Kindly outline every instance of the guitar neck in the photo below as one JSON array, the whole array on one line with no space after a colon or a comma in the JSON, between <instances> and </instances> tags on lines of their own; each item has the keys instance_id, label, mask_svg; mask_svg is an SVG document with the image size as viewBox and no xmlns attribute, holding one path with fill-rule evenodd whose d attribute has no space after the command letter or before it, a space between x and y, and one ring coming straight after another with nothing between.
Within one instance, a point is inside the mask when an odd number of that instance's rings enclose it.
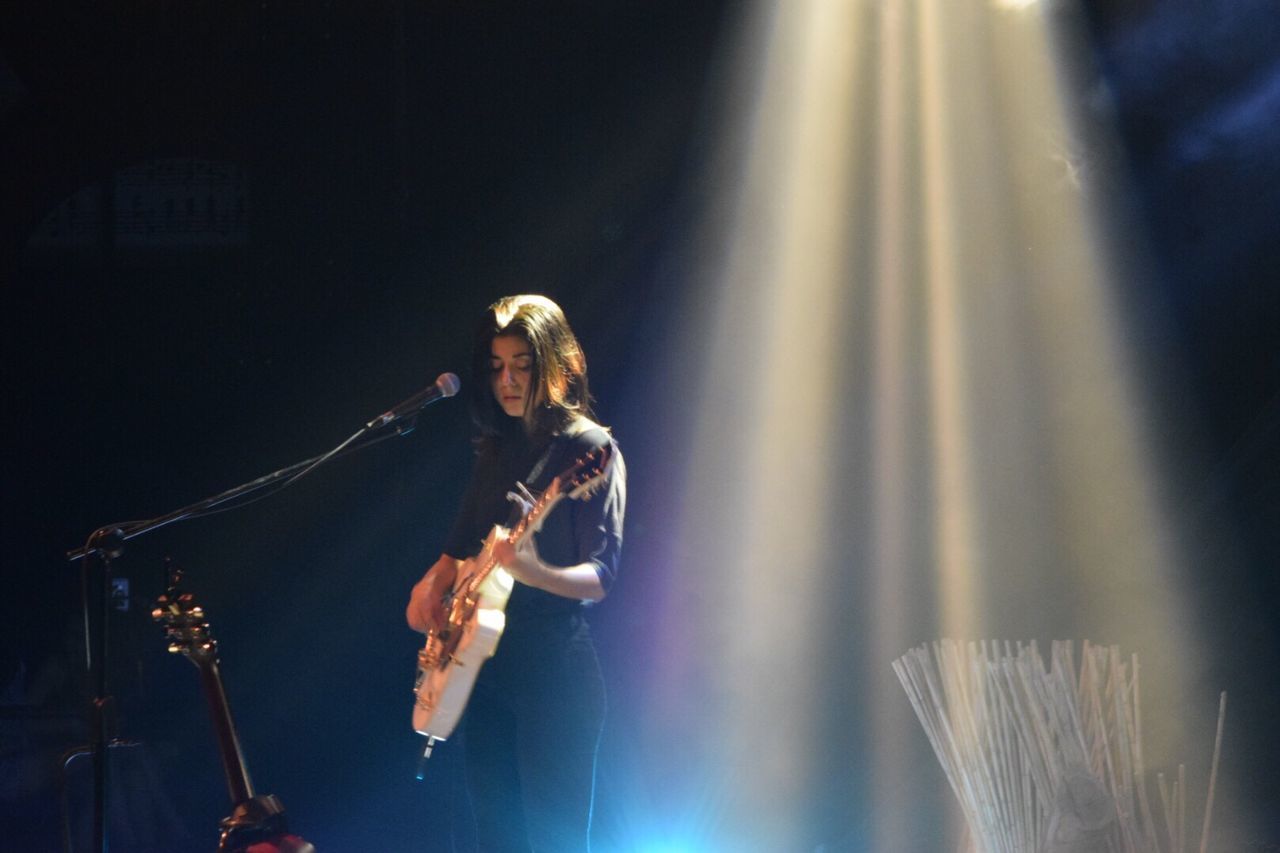
<instances>
[{"instance_id":1,"label":"guitar neck","mask_svg":"<svg viewBox=\"0 0 1280 853\"><path fill-rule=\"evenodd\" d=\"M211 659L198 663L203 688L208 704L232 804L237 805L253 798L255 794L245 763L243 754L226 697L217 661Z\"/></svg>"},{"instance_id":2,"label":"guitar neck","mask_svg":"<svg viewBox=\"0 0 1280 853\"><path fill-rule=\"evenodd\" d=\"M557 494L544 498L532 507L511 530L507 538L513 545L519 547L524 540L536 531L540 519L558 503L562 495ZM490 555L484 563L471 577L467 584L467 593L474 594L498 565L497 561Z\"/></svg>"},{"instance_id":3,"label":"guitar neck","mask_svg":"<svg viewBox=\"0 0 1280 853\"><path fill-rule=\"evenodd\" d=\"M517 547L528 537L537 531L543 519L566 495L579 499L590 492L604 477L612 457L608 445L589 452L552 480L551 484L512 528L506 540ZM467 597L474 596L497 565L491 553L486 560L470 577L464 590ZM494 542L488 539L483 553L490 551ZM500 528L494 528L490 535L494 536Z\"/></svg>"}]
</instances>

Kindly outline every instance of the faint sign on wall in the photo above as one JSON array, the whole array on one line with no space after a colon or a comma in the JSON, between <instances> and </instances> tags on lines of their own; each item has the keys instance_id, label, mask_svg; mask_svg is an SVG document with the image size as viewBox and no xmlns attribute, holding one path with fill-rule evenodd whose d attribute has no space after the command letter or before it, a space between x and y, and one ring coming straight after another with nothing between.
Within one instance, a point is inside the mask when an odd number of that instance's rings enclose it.
<instances>
[{"instance_id":1,"label":"faint sign on wall","mask_svg":"<svg viewBox=\"0 0 1280 853\"><path fill-rule=\"evenodd\" d=\"M85 186L57 206L31 235L26 248L35 255L46 255L65 251L78 254L97 250L119 252L123 257L243 247L249 243L248 181L243 169L234 163L193 158L169 158L149 161L119 169L106 181Z\"/></svg>"}]
</instances>

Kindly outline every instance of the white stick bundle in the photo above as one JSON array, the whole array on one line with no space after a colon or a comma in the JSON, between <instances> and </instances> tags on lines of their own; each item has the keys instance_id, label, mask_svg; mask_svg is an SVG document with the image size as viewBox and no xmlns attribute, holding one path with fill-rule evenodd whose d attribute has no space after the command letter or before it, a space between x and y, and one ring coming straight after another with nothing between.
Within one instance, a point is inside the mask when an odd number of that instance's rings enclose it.
<instances>
[{"instance_id":1,"label":"white stick bundle","mask_svg":"<svg viewBox=\"0 0 1280 853\"><path fill-rule=\"evenodd\" d=\"M1180 853L1185 845L1186 782L1183 768L1170 791L1162 773L1157 779L1164 820L1155 821L1147 794L1141 736L1137 657L1126 664L1117 647L1103 648L1084 643L1078 673L1069 641L1054 642L1047 668L1035 644L941 640L909 651L892 663L963 811L974 853ZM1212 774L1200 850L1206 852L1226 695L1222 695Z\"/></svg>"}]
</instances>

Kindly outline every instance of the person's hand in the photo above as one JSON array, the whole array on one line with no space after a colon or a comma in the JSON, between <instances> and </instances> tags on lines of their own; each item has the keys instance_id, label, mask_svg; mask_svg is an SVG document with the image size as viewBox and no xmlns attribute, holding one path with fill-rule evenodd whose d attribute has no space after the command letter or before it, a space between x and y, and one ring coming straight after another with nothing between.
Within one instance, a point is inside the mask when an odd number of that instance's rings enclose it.
<instances>
[{"instance_id":1,"label":"person's hand","mask_svg":"<svg viewBox=\"0 0 1280 853\"><path fill-rule=\"evenodd\" d=\"M492 555L500 565L510 573L515 580L533 586L540 586L539 580L547 570L538 556L533 536L527 537L519 547L512 545L504 536L500 536L492 547Z\"/></svg>"},{"instance_id":2,"label":"person's hand","mask_svg":"<svg viewBox=\"0 0 1280 853\"><path fill-rule=\"evenodd\" d=\"M411 594L406 610L406 619L411 629L424 633L443 626L447 620L443 599L445 594L453 584L457 570L457 562L443 556L411 590Z\"/></svg>"}]
</instances>

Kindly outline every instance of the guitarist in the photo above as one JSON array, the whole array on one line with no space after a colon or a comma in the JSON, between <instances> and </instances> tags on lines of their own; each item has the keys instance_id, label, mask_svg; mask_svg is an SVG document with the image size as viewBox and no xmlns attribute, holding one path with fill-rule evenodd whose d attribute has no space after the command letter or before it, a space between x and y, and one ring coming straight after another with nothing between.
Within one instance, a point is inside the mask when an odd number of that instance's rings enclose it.
<instances>
[{"instance_id":1,"label":"guitarist","mask_svg":"<svg viewBox=\"0 0 1280 853\"><path fill-rule=\"evenodd\" d=\"M506 626L495 654L481 669L461 723L468 783L481 851L587 851L596 754L605 708L604 688L583 605L603 599L618 569L625 505L625 468L615 446L608 477L589 499L560 502L546 517L542 528L518 550L502 539L493 553L517 582L506 607ZM469 404L477 432L477 458L462 504L441 556L413 588L406 614L409 626L423 633L446 621L442 598L451 587L461 560L474 556L491 527L523 515L521 483L535 496L578 457L613 441L607 430L592 421L584 355L559 305L541 295L503 297L485 312L475 339Z\"/></svg>"}]
</instances>

